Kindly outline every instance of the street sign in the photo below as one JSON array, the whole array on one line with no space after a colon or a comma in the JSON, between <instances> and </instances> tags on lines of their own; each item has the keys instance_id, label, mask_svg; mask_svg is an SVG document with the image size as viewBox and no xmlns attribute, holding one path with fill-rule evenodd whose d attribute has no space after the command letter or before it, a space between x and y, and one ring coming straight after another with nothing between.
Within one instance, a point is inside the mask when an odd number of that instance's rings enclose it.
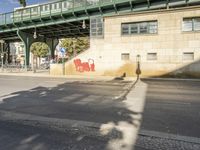
<instances>
[{"instance_id":1,"label":"street sign","mask_svg":"<svg viewBox=\"0 0 200 150\"><path fill-rule=\"evenodd\" d=\"M66 49L62 47L61 46L60 51L63 55L66 51Z\"/></svg>"}]
</instances>

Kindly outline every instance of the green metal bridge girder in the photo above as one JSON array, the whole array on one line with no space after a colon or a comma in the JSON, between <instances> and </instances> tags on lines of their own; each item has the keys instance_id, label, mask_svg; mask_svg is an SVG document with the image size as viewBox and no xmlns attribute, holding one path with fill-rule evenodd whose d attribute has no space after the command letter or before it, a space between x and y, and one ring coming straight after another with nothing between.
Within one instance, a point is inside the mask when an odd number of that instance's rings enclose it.
<instances>
[{"instance_id":1,"label":"green metal bridge girder","mask_svg":"<svg viewBox=\"0 0 200 150\"><path fill-rule=\"evenodd\" d=\"M23 43L24 43L26 55L26 66L29 66L29 62L30 50L31 45L35 42L43 42L47 44L50 50L51 56L53 59L54 57L54 51L59 42L59 40L57 39L43 37L39 37L35 39L33 38L32 34L26 33L22 31L18 30L17 33L17 34Z\"/></svg>"},{"instance_id":2,"label":"green metal bridge girder","mask_svg":"<svg viewBox=\"0 0 200 150\"><path fill-rule=\"evenodd\" d=\"M40 5L36 6L32 8L26 8L22 11L16 11L4 14L0 14L0 33L11 32L19 30L24 30L39 27L47 26L69 22L72 22L84 20L88 20L92 16L99 15L106 16L125 12L138 11L142 11L146 10L166 8L187 5L199 4L200 0L95 0L63 0L57 2ZM54 8L56 4L57 9Z\"/></svg>"}]
</instances>

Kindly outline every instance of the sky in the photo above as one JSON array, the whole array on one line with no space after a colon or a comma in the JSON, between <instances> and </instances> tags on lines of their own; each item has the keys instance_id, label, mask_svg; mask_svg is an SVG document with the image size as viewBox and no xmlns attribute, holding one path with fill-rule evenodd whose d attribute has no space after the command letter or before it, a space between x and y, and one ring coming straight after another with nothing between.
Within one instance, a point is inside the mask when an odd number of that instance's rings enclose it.
<instances>
[{"instance_id":1,"label":"sky","mask_svg":"<svg viewBox=\"0 0 200 150\"><path fill-rule=\"evenodd\" d=\"M20 7L18 0L0 0L0 13L4 13L13 11L15 9L13 8ZM27 0L27 5L34 4L43 3L49 0Z\"/></svg>"}]
</instances>

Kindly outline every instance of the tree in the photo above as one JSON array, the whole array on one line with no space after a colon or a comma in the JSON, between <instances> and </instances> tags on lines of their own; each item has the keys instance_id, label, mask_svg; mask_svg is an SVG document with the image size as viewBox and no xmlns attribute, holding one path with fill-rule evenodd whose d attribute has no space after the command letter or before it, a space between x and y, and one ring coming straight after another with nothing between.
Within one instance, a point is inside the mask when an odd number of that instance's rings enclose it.
<instances>
[{"instance_id":1,"label":"tree","mask_svg":"<svg viewBox=\"0 0 200 150\"><path fill-rule=\"evenodd\" d=\"M73 55L75 56L76 54L89 48L89 38L87 37L81 37L77 38L66 38L61 40L61 47L64 47L67 51L67 53L69 57Z\"/></svg>"},{"instance_id":2,"label":"tree","mask_svg":"<svg viewBox=\"0 0 200 150\"><path fill-rule=\"evenodd\" d=\"M28 1L24 0L18 0L18 1L20 4L21 5L24 7L26 7L26 2ZM48 1L52 1L54 0L50 0Z\"/></svg>"},{"instance_id":3,"label":"tree","mask_svg":"<svg viewBox=\"0 0 200 150\"><path fill-rule=\"evenodd\" d=\"M41 57L47 57L49 52L49 48L48 48L47 44L39 42L34 43L32 44L30 49L33 55L33 69L35 73L36 71L36 66L38 66L37 59L39 56L39 64L40 66L40 61Z\"/></svg>"},{"instance_id":4,"label":"tree","mask_svg":"<svg viewBox=\"0 0 200 150\"><path fill-rule=\"evenodd\" d=\"M31 48L31 52L32 52L34 56L36 56L40 58L42 57L46 57L48 55L49 51L48 45L44 43L38 42L36 42L32 44Z\"/></svg>"},{"instance_id":5,"label":"tree","mask_svg":"<svg viewBox=\"0 0 200 150\"><path fill-rule=\"evenodd\" d=\"M26 7L26 0L18 0L21 6L22 5L24 7Z\"/></svg>"}]
</instances>

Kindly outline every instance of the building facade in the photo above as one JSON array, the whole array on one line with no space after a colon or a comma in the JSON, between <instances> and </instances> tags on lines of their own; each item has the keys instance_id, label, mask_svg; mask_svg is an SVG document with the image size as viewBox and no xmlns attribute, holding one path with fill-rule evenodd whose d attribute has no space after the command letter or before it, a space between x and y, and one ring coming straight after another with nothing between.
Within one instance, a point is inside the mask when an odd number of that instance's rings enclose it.
<instances>
[{"instance_id":1,"label":"building facade","mask_svg":"<svg viewBox=\"0 0 200 150\"><path fill-rule=\"evenodd\" d=\"M149 11L138 13L134 13L119 15L93 20L90 21L91 30L90 49L67 63L66 64L66 74L82 74L107 75L119 76L125 73L128 76L134 76L137 65L136 64L136 58L139 54L140 64L143 77L144 76L184 75L198 77L200 77L200 6L193 6L191 7L176 8L170 9ZM78 59L82 62L88 62L90 68L91 60L95 68L93 71L86 69L84 71L84 65L82 71L78 70L74 60Z\"/></svg>"},{"instance_id":2,"label":"building facade","mask_svg":"<svg viewBox=\"0 0 200 150\"><path fill-rule=\"evenodd\" d=\"M25 53L24 44L21 42L13 42L15 43L10 43L10 50L11 60L12 64L19 64L23 66L25 63Z\"/></svg>"}]
</instances>

